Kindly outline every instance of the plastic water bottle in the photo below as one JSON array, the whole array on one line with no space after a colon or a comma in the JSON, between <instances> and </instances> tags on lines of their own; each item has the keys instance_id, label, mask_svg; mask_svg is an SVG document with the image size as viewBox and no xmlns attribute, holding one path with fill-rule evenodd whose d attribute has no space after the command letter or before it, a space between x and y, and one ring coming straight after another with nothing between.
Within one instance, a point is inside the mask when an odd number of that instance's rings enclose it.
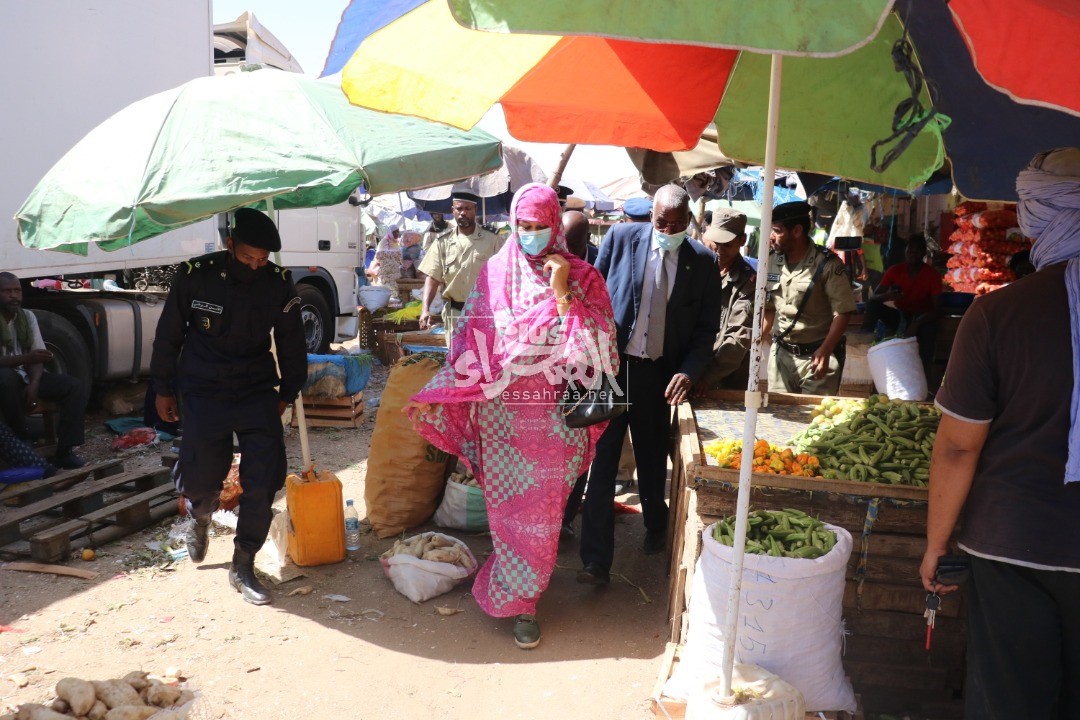
<instances>
[{"instance_id":1,"label":"plastic water bottle","mask_svg":"<svg viewBox=\"0 0 1080 720\"><path fill-rule=\"evenodd\" d=\"M352 499L348 499L346 504L345 515L345 545L347 551L355 551L360 549L360 541L359 518Z\"/></svg>"}]
</instances>

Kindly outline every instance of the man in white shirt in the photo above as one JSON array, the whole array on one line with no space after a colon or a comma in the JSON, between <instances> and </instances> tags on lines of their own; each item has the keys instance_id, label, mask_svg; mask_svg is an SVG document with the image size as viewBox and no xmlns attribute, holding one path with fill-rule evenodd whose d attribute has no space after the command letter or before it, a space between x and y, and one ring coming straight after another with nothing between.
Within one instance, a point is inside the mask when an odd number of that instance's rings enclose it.
<instances>
[{"instance_id":1,"label":"man in white shirt","mask_svg":"<svg viewBox=\"0 0 1080 720\"><path fill-rule=\"evenodd\" d=\"M22 289L18 277L4 271L0 275L0 410L6 422L19 437L27 437L26 414L35 412L42 398L57 403L59 417L56 454L52 463L58 467L72 469L83 466L85 462L73 452L73 448L84 443L84 429L85 391L77 379L66 375L44 372L44 364L52 359L52 353L46 349L35 315L22 309Z\"/></svg>"},{"instance_id":2,"label":"man in white shirt","mask_svg":"<svg viewBox=\"0 0 1080 720\"><path fill-rule=\"evenodd\" d=\"M614 504L615 482L624 438L628 426L637 463L639 491L646 530L643 546L645 554L664 552L669 511L664 496L672 407L687 400L692 384L699 379L710 361L721 315L721 301L715 256L685 233L690 221L689 197L682 188L669 184L656 192L651 223L621 223L612 227L601 246L596 265L606 281L612 302L620 354L619 386L626 391L627 412L612 420L598 442L583 511L581 553L584 567L577 580L583 584L607 584L614 552Z\"/></svg>"}]
</instances>

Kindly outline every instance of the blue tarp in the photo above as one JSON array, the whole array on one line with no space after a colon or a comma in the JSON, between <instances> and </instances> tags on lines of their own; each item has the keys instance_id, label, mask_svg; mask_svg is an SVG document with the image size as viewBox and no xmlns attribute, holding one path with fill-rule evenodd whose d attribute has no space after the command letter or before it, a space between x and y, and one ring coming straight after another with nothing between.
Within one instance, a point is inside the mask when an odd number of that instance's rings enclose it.
<instances>
[{"instance_id":1,"label":"blue tarp","mask_svg":"<svg viewBox=\"0 0 1080 720\"><path fill-rule=\"evenodd\" d=\"M348 394L353 395L361 391L366 387L371 375L374 358L368 355L325 355L307 354L308 365L326 363L331 363L343 368L345 372L345 387Z\"/></svg>"}]
</instances>

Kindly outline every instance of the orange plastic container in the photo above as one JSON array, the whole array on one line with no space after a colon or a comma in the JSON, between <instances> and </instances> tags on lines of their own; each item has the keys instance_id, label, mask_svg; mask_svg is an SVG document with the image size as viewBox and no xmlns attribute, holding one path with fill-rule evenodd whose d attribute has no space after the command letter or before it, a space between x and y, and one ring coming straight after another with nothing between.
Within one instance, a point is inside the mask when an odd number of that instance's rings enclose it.
<instances>
[{"instance_id":1,"label":"orange plastic container","mask_svg":"<svg viewBox=\"0 0 1080 720\"><path fill-rule=\"evenodd\" d=\"M342 485L339 479L330 471L321 471L315 479L304 479L295 475L288 475L286 482L286 495L289 517L288 554L296 565L303 566L325 565L342 561L346 556L344 536L344 515Z\"/></svg>"}]
</instances>

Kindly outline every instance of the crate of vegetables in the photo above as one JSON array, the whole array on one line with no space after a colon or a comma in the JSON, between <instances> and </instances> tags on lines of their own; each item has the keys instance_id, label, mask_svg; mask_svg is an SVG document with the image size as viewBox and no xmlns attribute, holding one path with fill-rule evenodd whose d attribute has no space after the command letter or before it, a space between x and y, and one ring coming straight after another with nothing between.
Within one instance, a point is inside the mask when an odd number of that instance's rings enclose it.
<instances>
[{"instance_id":1,"label":"crate of vegetables","mask_svg":"<svg viewBox=\"0 0 1080 720\"><path fill-rule=\"evenodd\" d=\"M946 596L938 613L932 650L925 650L925 594L919 580L919 567L925 546L928 462L941 416L926 403L895 403L878 396L862 399L769 394L768 406L759 410L750 501L753 508L789 508L846 530L856 540L845 569L842 607L847 636L843 665L867 711L899 715L909 711L932 717L955 715L964 675L965 641L962 591ZM705 551L705 529L721 533L707 536L709 543L725 544L729 534L720 524L735 513L741 460L741 436L745 417L742 392L710 397L679 408L679 433L671 495L675 528L668 600L675 657L684 652L697 579L697 560ZM787 561L775 554L796 551L812 554L798 530L778 533L763 519L750 528L750 557L767 563ZM768 529L781 546L773 548ZM804 473L793 474L797 463Z\"/></svg>"}]
</instances>

